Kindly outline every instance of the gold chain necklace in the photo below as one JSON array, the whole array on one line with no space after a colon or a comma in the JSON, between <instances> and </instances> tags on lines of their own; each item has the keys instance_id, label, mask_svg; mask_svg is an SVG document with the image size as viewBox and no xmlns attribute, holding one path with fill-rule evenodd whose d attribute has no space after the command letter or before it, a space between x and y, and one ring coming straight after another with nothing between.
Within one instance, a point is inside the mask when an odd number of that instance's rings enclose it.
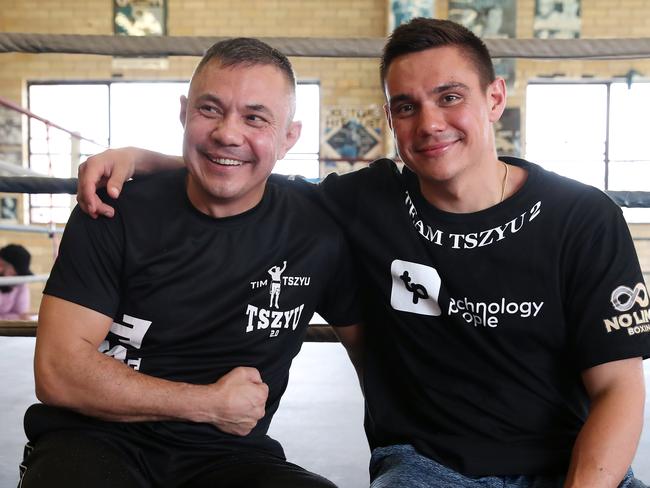
<instances>
[{"instance_id":1,"label":"gold chain necklace","mask_svg":"<svg viewBox=\"0 0 650 488\"><path fill-rule=\"evenodd\" d=\"M504 197L507 184L507 182L509 171L509 166L504 161L503 163L505 167L505 173L502 184L502 188L501 195L499 203L503 202Z\"/></svg>"}]
</instances>

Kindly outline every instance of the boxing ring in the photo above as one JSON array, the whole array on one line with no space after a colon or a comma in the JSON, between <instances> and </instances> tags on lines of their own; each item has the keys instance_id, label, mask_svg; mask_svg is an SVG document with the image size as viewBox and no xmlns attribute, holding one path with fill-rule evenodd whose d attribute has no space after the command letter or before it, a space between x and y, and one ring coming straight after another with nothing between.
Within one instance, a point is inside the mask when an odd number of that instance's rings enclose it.
<instances>
[{"instance_id":1,"label":"boxing ring","mask_svg":"<svg viewBox=\"0 0 650 488\"><path fill-rule=\"evenodd\" d=\"M298 356L292 369L292 380L273 423L271 434L284 442L288 456L293 460L330 478L342 488L349 488L367 485L367 461L369 453L361 427L363 414L362 400L354 374L342 348L331 344L305 344L306 353ZM208 47L224 37L153 37L66 35L0 33L0 53L57 53L136 57L177 56L201 56ZM0 451L0 486L6 486L2 481L3 472L17 473L17 460L24 441L20 421L26 405L33 400L33 379L30 367L25 367L26 359L32 355L37 323L35 315L0 322L0 344L5 346L4 360L10 365L21 365L13 371L9 368L0 368L0 380L13 386L4 394L6 408L3 432L13 449L5 458ZM547 60L617 60L650 58L650 38L631 39L485 39L493 57ZM261 39L290 57L379 58L385 38L348 39L275 37ZM0 170L11 175L0 178L0 193L25 194L75 194L77 182L75 178L61 179L30 173L25 168L0 162ZM606 192L620 206L650 208L650 192ZM64 229L55 226L13 225L0 225L0 231L46 233L54 243ZM649 480L650 470L647 461L650 450L650 436L646 433L642 439L634 466L637 474ZM337 342L336 337L328 325L312 324L305 339L309 342ZM0 278L0 285L45 281L48 275L38 275L32 277ZM304 421L304 409L315 409L313 398L318 398L319 414ZM319 450L316 456L309 458L312 437L318 438ZM22 108L7 100L0 100L0 104L9 105L29 117ZM646 376L650 378L650 362L646 362ZM636 237L640 241L650 241L650 237ZM646 420L650 419L650 414L646 406ZM321 355L327 347L330 355ZM72 140L80 135L71 133ZM303 435L308 428L311 436ZM53 122L41 121L55 127Z\"/></svg>"}]
</instances>

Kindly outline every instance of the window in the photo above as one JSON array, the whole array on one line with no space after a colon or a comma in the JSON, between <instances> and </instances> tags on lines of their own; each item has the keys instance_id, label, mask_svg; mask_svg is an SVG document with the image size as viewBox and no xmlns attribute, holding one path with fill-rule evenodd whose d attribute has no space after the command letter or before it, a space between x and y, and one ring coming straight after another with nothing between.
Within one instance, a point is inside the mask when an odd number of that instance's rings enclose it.
<instances>
[{"instance_id":1,"label":"window","mask_svg":"<svg viewBox=\"0 0 650 488\"><path fill-rule=\"evenodd\" d=\"M98 82L94 83L31 83L28 90L29 108L35 114L93 141L81 140L79 147L81 161L107 147L137 146L165 153L181 155L183 131L179 119L179 97L187 92L188 82ZM296 120L301 120L303 125L300 139L283 160L278 162L274 171L285 174L298 174L314 179L319 176L319 126L320 88L317 83L300 83L297 88L297 105ZM72 160L73 146L70 135L52 127L48 130L44 123L31 119L29 129L29 168L44 174L65 178L77 175ZM70 195L30 195L29 203L30 221L34 223L66 223L74 200Z\"/></svg>"},{"instance_id":2,"label":"window","mask_svg":"<svg viewBox=\"0 0 650 488\"><path fill-rule=\"evenodd\" d=\"M541 165L550 170L605 190L620 191L650 191L650 145L645 134L644 107L650 106L650 83L633 83L629 88L626 83L614 82L599 83L549 84L530 84L527 89L526 104L526 158ZM650 222L650 209L634 208L623 208L628 222Z\"/></svg>"}]
</instances>

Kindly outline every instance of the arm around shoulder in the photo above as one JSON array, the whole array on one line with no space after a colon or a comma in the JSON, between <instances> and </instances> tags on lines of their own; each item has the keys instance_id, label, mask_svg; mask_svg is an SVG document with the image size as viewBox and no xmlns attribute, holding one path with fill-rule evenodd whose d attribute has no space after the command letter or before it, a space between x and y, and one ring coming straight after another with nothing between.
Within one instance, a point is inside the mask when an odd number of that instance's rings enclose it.
<instances>
[{"instance_id":1,"label":"arm around shoulder","mask_svg":"<svg viewBox=\"0 0 650 488\"><path fill-rule=\"evenodd\" d=\"M113 208L100 200L97 194L97 189L106 186L108 195L113 198L118 198L124 184L132 176L150 173L183 167L184 163L182 157L167 155L134 147L127 147L116 149L110 149L90 157L79 166L78 178L77 201L84 212L95 218L101 215L111 218L114 214Z\"/></svg>"}]
</instances>

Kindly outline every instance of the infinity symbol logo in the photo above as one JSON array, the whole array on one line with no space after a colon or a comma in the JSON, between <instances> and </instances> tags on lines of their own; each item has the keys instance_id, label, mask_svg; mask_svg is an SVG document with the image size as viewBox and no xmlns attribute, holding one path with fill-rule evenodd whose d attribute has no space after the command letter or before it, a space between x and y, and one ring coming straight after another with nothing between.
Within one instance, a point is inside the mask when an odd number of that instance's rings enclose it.
<instances>
[{"instance_id":1,"label":"infinity symbol logo","mask_svg":"<svg viewBox=\"0 0 650 488\"><path fill-rule=\"evenodd\" d=\"M625 286L618 286L612 293L611 298L611 302L614 308L619 311L624 312L630 310L636 302L642 307L648 306L649 300L647 290L643 283L639 283L632 289Z\"/></svg>"}]
</instances>

